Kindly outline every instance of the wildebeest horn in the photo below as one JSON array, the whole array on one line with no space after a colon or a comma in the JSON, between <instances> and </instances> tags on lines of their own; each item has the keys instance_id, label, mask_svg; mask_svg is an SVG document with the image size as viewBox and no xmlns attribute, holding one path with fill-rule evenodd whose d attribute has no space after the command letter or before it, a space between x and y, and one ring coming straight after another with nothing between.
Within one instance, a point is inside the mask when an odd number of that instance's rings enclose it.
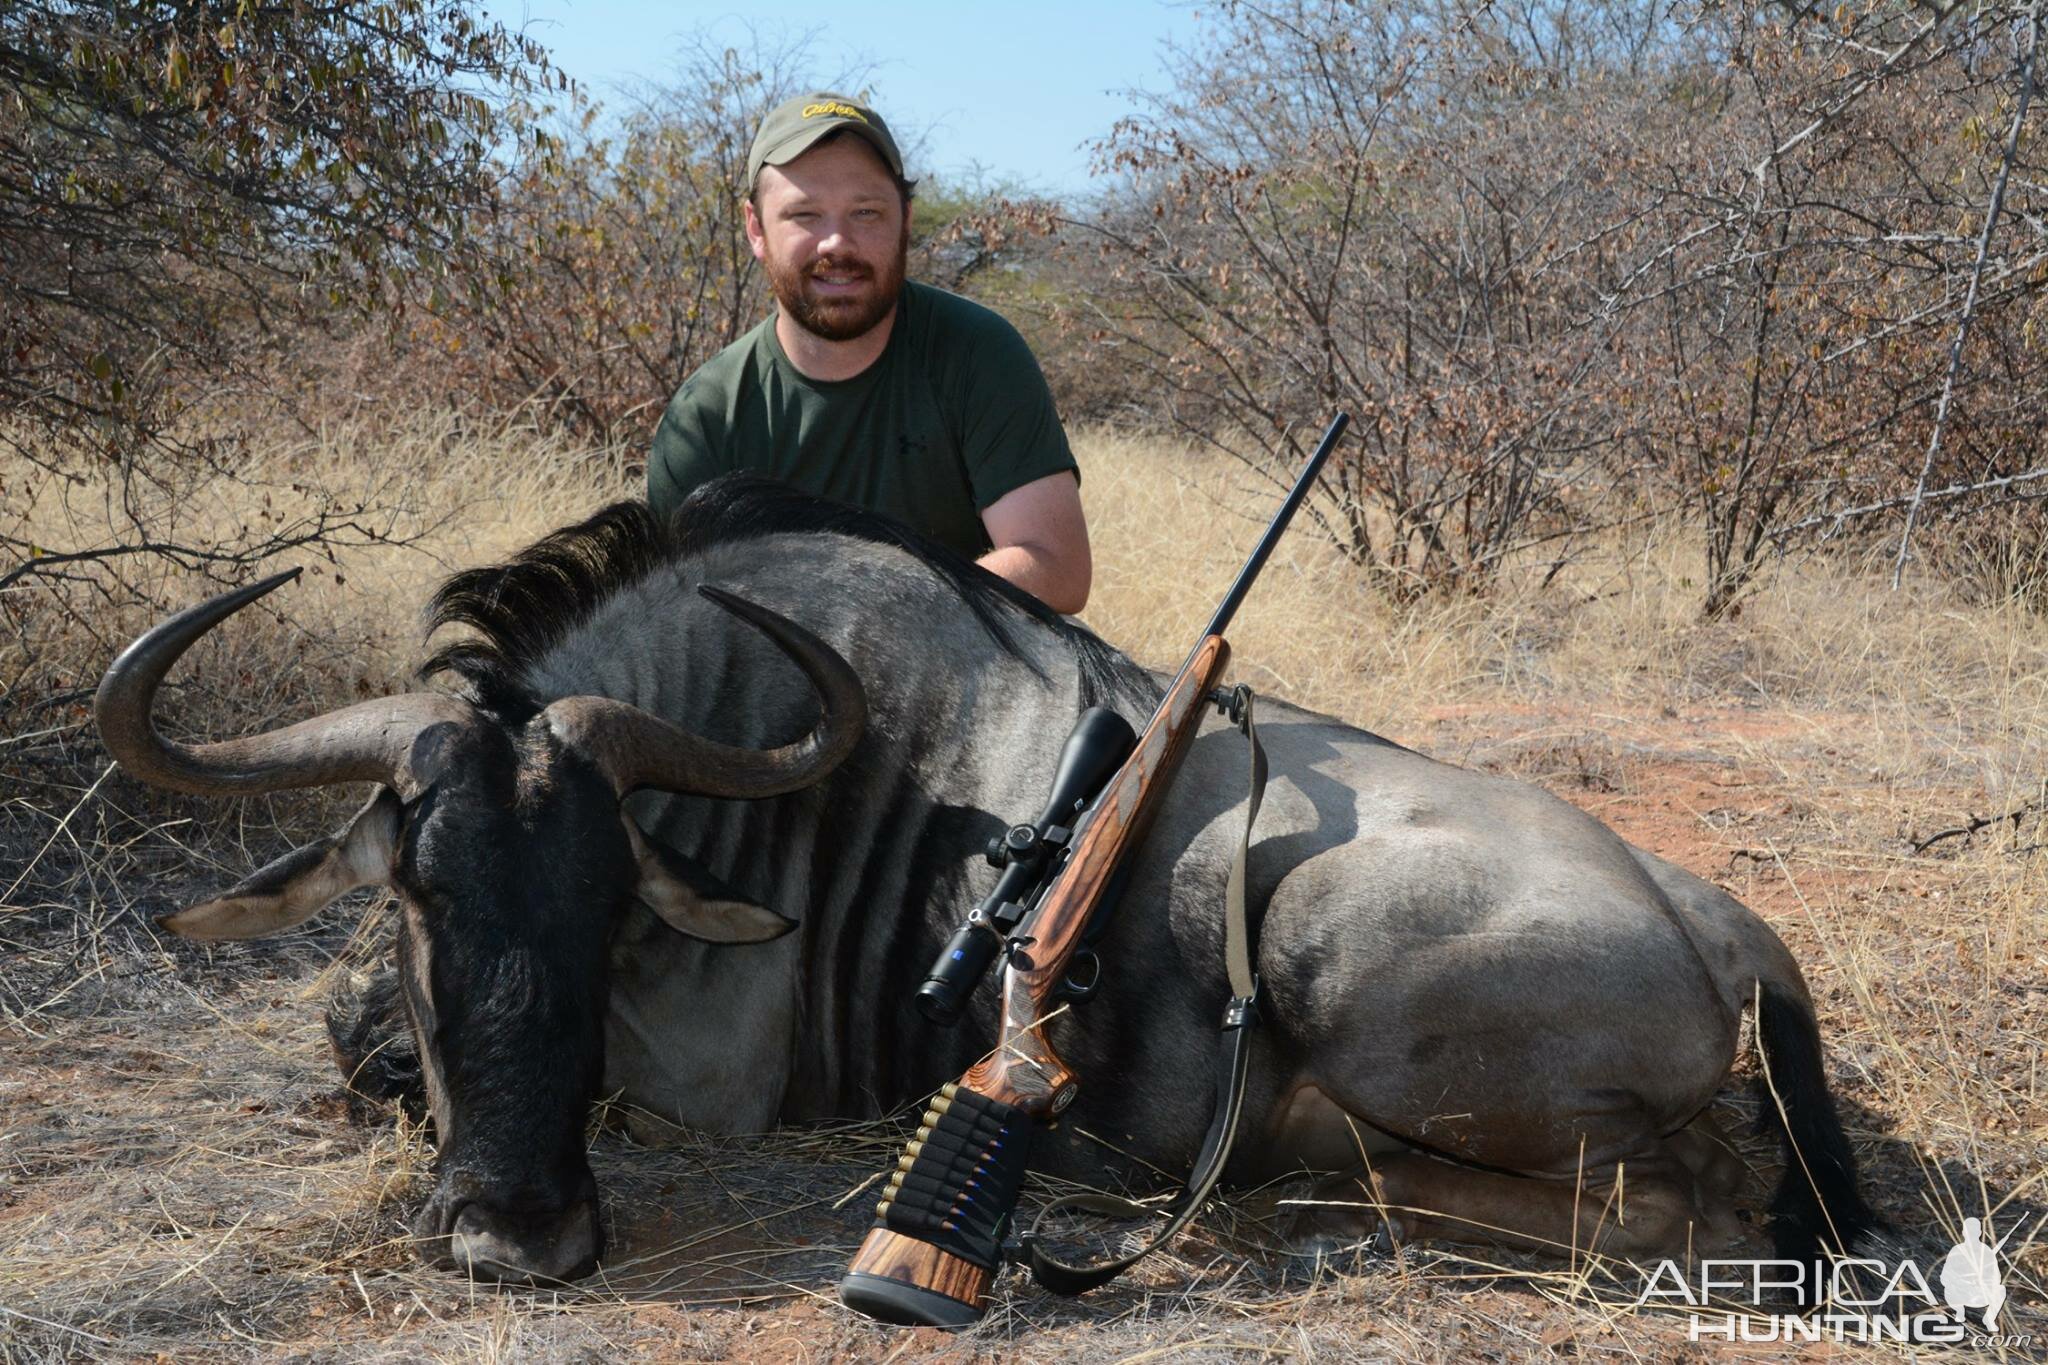
<instances>
[{"instance_id":1,"label":"wildebeest horn","mask_svg":"<svg viewBox=\"0 0 2048 1365\"><path fill-rule=\"evenodd\" d=\"M822 716L810 735L769 751L740 748L694 735L629 704L598 696L577 696L556 701L546 709L545 716L565 744L589 757L609 778L621 797L640 787L726 798L765 798L800 789L821 780L849 755L864 729L867 703L860 679L838 652L807 630L775 612L708 585L698 589L708 599L761 631L801 668L821 696Z\"/></svg>"},{"instance_id":2,"label":"wildebeest horn","mask_svg":"<svg viewBox=\"0 0 2048 1365\"><path fill-rule=\"evenodd\" d=\"M198 794L254 794L356 781L383 782L409 801L427 779L414 771L414 747L424 730L439 723L468 725L473 714L467 704L438 693L412 693L362 702L270 732L217 743L188 745L164 739L155 729L151 714L154 696L165 674L194 642L220 621L299 575L294 568L237 591L219 595L163 621L134 642L112 664L97 690L94 713L106 749L131 775L150 784Z\"/></svg>"}]
</instances>

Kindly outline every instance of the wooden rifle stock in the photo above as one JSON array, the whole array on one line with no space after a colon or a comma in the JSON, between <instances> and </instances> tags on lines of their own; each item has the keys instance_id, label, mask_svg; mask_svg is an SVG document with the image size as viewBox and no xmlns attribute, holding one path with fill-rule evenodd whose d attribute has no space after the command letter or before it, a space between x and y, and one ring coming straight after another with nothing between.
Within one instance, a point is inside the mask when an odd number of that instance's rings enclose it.
<instances>
[{"instance_id":1,"label":"wooden rifle stock","mask_svg":"<svg viewBox=\"0 0 2048 1365\"><path fill-rule=\"evenodd\" d=\"M1104 790L1078 838L1062 877L1050 888L1025 929L1032 942L1005 966L997 1048L963 1077L962 1085L1039 1117L1059 1114L1074 1095L1074 1079L1046 1041L1042 1026L1091 917L1127 852L1145 835L1198 729L1205 701L1228 663L1229 647L1221 635L1207 636L1169 690L1132 756Z\"/></svg>"},{"instance_id":2,"label":"wooden rifle stock","mask_svg":"<svg viewBox=\"0 0 2048 1365\"><path fill-rule=\"evenodd\" d=\"M1117 870L1151 825L1200 726L1204 708L1231 655L1223 633L1349 422L1338 413L1124 763L1076 830L1068 858L1013 942L1001 976L1001 1014L996 1048L958 1081L942 1088L889 1181L872 1227L840 1286L842 1300L870 1316L905 1324L965 1326L980 1318L1015 1203L1032 1129L1056 1119L1077 1094L1078 1080L1050 1045L1045 1029L1075 953ZM1242 1083L1245 1051L1239 1048L1236 1076ZM1248 995L1241 1005L1249 1015L1255 1001Z\"/></svg>"},{"instance_id":3,"label":"wooden rifle stock","mask_svg":"<svg viewBox=\"0 0 2048 1365\"><path fill-rule=\"evenodd\" d=\"M1227 665L1230 649L1222 634L1205 635L1168 690L1132 755L1104 789L1077 836L1068 862L1023 928L1029 942L1006 962L1001 973L1001 1014L996 1048L939 1096L919 1133L924 1134L964 1091L1012 1107L1041 1125L1060 1114L1077 1094L1077 1078L1055 1052L1043 1028L1090 919L1124 856L1146 834L1201 724L1205 703ZM897 1321L959 1325L979 1319L994 1272L914 1236L879 1225L871 1229L849 1268L849 1277L864 1276L901 1286L897 1294L870 1282L861 1309ZM898 1175L907 1170L921 1137L899 1165Z\"/></svg>"}]
</instances>

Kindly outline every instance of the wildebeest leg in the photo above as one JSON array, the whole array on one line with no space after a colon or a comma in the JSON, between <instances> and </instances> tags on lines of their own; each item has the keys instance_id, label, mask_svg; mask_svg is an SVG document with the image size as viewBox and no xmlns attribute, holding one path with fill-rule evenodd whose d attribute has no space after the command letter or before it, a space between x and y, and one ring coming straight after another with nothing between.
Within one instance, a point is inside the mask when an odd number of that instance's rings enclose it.
<instances>
[{"instance_id":1,"label":"wildebeest leg","mask_svg":"<svg viewBox=\"0 0 2048 1365\"><path fill-rule=\"evenodd\" d=\"M1613 1165L1590 1170L1579 1180L1512 1175L1453 1162L1414 1151L1381 1154L1358 1169L1320 1183L1290 1228L1290 1240L1303 1248L1365 1240L1383 1227L1395 1243L1413 1240L1498 1245L1560 1253L1575 1249L1634 1259L1717 1250L1732 1242L1739 1232L1729 1200L1741 1166L1716 1138L1689 1128Z\"/></svg>"},{"instance_id":2,"label":"wildebeest leg","mask_svg":"<svg viewBox=\"0 0 2048 1365\"><path fill-rule=\"evenodd\" d=\"M403 992L395 965L385 965L369 975L346 977L330 998L326 1012L326 1026L332 1054L350 1096L352 1112L360 1119L365 1114L365 1102L398 1101L409 1115L417 1119L426 1113L426 1094L412 1029L404 1007Z\"/></svg>"},{"instance_id":3,"label":"wildebeest leg","mask_svg":"<svg viewBox=\"0 0 2048 1365\"><path fill-rule=\"evenodd\" d=\"M1347 1171L1356 1168L1361 1158L1369 1161L1380 1154L1406 1150L1408 1145L1345 1112L1314 1083L1299 1083L1276 1106L1260 1141L1240 1143L1240 1155L1234 1158L1232 1175L1239 1183L1253 1184L1284 1180L1305 1171Z\"/></svg>"},{"instance_id":4,"label":"wildebeest leg","mask_svg":"<svg viewBox=\"0 0 2048 1365\"><path fill-rule=\"evenodd\" d=\"M1697 1204L1707 1213L1709 1220L1732 1241L1739 1231L1732 1207L1748 1170L1733 1144L1718 1124L1704 1113L1683 1128L1664 1139L1666 1149L1684 1165L1694 1180Z\"/></svg>"}]
</instances>

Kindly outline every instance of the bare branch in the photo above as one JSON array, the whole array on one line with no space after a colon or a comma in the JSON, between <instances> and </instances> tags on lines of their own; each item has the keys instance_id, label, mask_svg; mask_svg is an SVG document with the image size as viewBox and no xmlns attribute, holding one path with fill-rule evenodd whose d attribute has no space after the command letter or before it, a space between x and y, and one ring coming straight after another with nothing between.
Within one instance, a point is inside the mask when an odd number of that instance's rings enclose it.
<instances>
[{"instance_id":1,"label":"bare branch","mask_svg":"<svg viewBox=\"0 0 2048 1365\"><path fill-rule=\"evenodd\" d=\"M1851 521L1913 505L1923 505L1978 493L2003 492L2048 479L2048 468L2039 468L2021 473L1984 480L1955 484L1936 490L1916 489L1914 493L1811 516L1772 529L1769 534L1773 541L1781 544L1805 532L1822 527L1821 538L1826 539L1836 535Z\"/></svg>"},{"instance_id":2,"label":"bare branch","mask_svg":"<svg viewBox=\"0 0 2048 1365\"><path fill-rule=\"evenodd\" d=\"M1924 492L1939 452L1965 344L1977 309L1978 296L1992 237L2004 204L2008 184L2034 88L2034 73L2040 33L2042 0L2036 0L2029 13L2027 49L2019 72L2019 96L2004 152L1979 237L1967 293L1954 338L1929 443L1908 510L1890 580L1893 590L1900 586Z\"/></svg>"}]
</instances>

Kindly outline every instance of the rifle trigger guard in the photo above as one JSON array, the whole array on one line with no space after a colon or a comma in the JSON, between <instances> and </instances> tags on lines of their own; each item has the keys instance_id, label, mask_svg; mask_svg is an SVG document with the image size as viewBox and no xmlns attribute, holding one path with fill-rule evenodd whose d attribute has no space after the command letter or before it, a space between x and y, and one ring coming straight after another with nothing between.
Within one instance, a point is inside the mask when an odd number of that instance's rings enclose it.
<instances>
[{"instance_id":1,"label":"rifle trigger guard","mask_svg":"<svg viewBox=\"0 0 2048 1365\"><path fill-rule=\"evenodd\" d=\"M1068 973L1059 985L1060 998L1076 1002L1086 1001L1095 994L1101 982L1102 968L1100 956L1091 949L1084 947L1077 950L1070 960Z\"/></svg>"}]
</instances>

